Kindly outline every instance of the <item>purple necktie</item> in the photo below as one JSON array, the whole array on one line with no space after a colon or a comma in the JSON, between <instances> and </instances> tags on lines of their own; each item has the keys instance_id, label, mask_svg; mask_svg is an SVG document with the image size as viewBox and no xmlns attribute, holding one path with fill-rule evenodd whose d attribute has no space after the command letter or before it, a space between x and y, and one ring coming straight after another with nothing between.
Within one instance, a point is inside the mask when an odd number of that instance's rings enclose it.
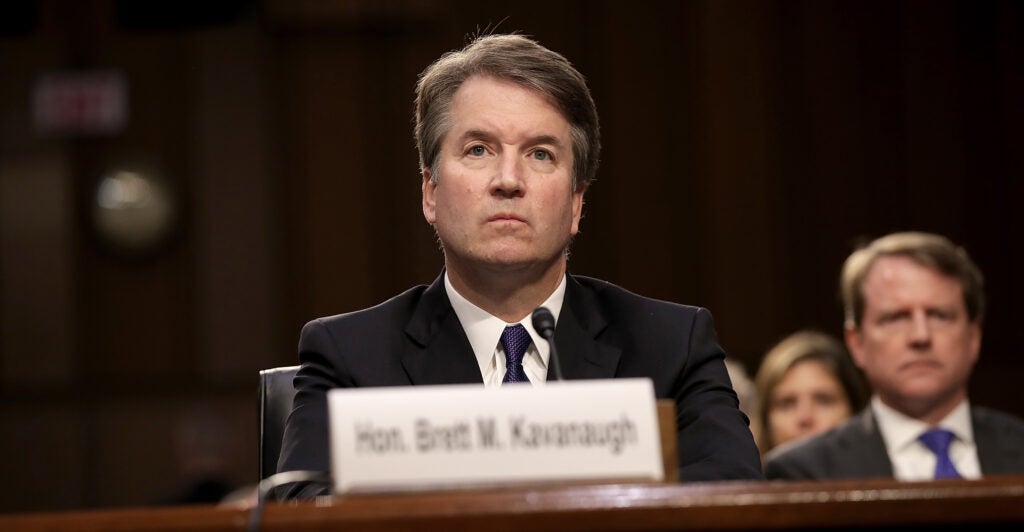
<instances>
[{"instance_id":1,"label":"purple necktie","mask_svg":"<svg viewBox=\"0 0 1024 532\"><path fill-rule=\"evenodd\" d=\"M531 338L528 332L522 324L518 324L513 326L507 326L504 330L501 336L501 341L506 357L506 372L502 382L507 383L530 382L522 365L525 352L531 342Z\"/></svg>"},{"instance_id":2,"label":"purple necktie","mask_svg":"<svg viewBox=\"0 0 1024 532\"><path fill-rule=\"evenodd\" d=\"M937 459L934 476L935 479L954 478L962 478L952 462L948 452L950 444L955 435L949 430L938 428L933 428L921 434L918 438L927 448L935 454Z\"/></svg>"}]
</instances>

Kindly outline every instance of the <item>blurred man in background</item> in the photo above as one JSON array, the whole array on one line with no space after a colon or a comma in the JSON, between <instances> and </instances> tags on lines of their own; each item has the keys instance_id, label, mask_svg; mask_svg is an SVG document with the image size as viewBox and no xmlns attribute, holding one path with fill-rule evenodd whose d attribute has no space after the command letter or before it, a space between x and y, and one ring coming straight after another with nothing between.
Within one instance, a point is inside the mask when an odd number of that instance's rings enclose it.
<instances>
[{"instance_id":1,"label":"blurred man in background","mask_svg":"<svg viewBox=\"0 0 1024 532\"><path fill-rule=\"evenodd\" d=\"M980 351L985 303L982 274L963 249L941 236L924 233L895 233L876 240L849 256L841 273L841 289L846 315L846 343L855 362L863 371L875 392L868 409L842 426L804 442L780 448L767 456L765 472L769 478L819 479L869 477L894 477L901 480L924 480L938 478L978 478L984 475L1024 473L1024 420L969 404L967 383Z\"/></svg>"}]
</instances>

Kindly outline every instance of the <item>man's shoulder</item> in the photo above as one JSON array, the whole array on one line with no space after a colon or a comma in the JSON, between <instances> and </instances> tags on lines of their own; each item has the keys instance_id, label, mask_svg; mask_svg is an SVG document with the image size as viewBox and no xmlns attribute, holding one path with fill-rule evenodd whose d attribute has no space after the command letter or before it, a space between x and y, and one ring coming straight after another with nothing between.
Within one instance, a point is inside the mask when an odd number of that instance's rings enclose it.
<instances>
[{"instance_id":1,"label":"man's shoulder","mask_svg":"<svg viewBox=\"0 0 1024 532\"><path fill-rule=\"evenodd\" d=\"M709 310L700 307L676 303L643 296L604 280L581 276L571 276L577 287L567 292L567 302L577 316L586 316L585 321L592 323L605 323L617 334L629 335L640 342L649 342L663 346L689 346L691 334L702 331L713 331L714 323Z\"/></svg>"},{"instance_id":2,"label":"man's shoulder","mask_svg":"<svg viewBox=\"0 0 1024 532\"><path fill-rule=\"evenodd\" d=\"M869 413L865 413L852 417L842 424L819 435L787 443L775 448L765 456L765 473L768 478L826 478L847 476L838 472L837 468L841 467L851 459L851 453L863 451L867 440L872 437L872 422Z\"/></svg>"},{"instance_id":3,"label":"man's shoulder","mask_svg":"<svg viewBox=\"0 0 1024 532\"><path fill-rule=\"evenodd\" d=\"M972 406L971 411L971 415L975 424L980 425L1012 435L1024 441L1024 419L1016 416L1010 413L985 407L976 406Z\"/></svg>"},{"instance_id":4,"label":"man's shoulder","mask_svg":"<svg viewBox=\"0 0 1024 532\"><path fill-rule=\"evenodd\" d=\"M1009 413L981 407L972 406L971 413L975 439L982 470L985 475L998 474L1024 474L1024 420Z\"/></svg>"},{"instance_id":5,"label":"man's shoulder","mask_svg":"<svg viewBox=\"0 0 1024 532\"><path fill-rule=\"evenodd\" d=\"M412 314L423 295L429 287L425 285L417 285L385 301L371 307L355 311L316 318L307 323L304 328L317 327L324 327L328 329L363 329L381 324L387 324L406 321Z\"/></svg>"},{"instance_id":6,"label":"man's shoulder","mask_svg":"<svg viewBox=\"0 0 1024 532\"><path fill-rule=\"evenodd\" d=\"M783 461L819 458L823 456L838 452L847 447L850 442L866 436L861 418L853 417L838 426L818 435L785 443L777 447L766 455L766 461Z\"/></svg>"},{"instance_id":7,"label":"man's shoulder","mask_svg":"<svg viewBox=\"0 0 1024 532\"><path fill-rule=\"evenodd\" d=\"M656 299L638 294L607 281L591 277L576 275L570 277L598 300L601 304L618 308L627 308L631 310L644 310L686 314L692 315L704 309L700 307Z\"/></svg>"}]
</instances>

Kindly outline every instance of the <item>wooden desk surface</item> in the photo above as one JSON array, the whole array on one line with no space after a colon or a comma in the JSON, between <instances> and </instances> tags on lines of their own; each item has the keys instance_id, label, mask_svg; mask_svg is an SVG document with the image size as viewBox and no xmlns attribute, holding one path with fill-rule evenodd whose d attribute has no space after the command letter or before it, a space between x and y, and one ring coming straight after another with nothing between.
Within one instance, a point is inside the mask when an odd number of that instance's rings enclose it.
<instances>
[{"instance_id":1,"label":"wooden desk surface","mask_svg":"<svg viewBox=\"0 0 1024 532\"><path fill-rule=\"evenodd\" d=\"M739 530L824 529L931 526L972 528L1024 524L1024 477L995 477L978 481L944 481L924 483L901 483L890 480L827 482L753 482L689 484L628 484L516 488L473 491L349 496L304 503L274 503L267 506L262 530L301 531L346 529L367 530L576 530ZM153 531L210 531L245 530L249 515L247 510L209 506L105 510L0 516L0 530Z\"/></svg>"}]
</instances>

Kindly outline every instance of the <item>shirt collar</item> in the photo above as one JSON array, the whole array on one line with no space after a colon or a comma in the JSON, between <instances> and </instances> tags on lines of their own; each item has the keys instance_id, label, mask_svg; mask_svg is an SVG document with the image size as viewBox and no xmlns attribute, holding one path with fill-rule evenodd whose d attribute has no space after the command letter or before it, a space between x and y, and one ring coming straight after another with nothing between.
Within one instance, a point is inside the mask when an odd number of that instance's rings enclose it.
<instances>
[{"instance_id":1,"label":"shirt collar","mask_svg":"<svg viewBox=\"0 0 1024 532\"><path fill-rule=\"evenodd\" d=\"M883 438L890 453L901 450L914 443L920 435L931 427L927 423L908 416L886 405L876 394L871 401L871 406ZM950 430L959 440L969 444L973 444L973 428L971 423L969 401L965 399L939 423L938 427Z\"/></svg>"},{"instance_id":2,"label":"shirt collar","mask_svg":"<svg viewBox=\"0 0 1024 532\"><path fill-rule=\"evenodd\" d=\"M446 271L444 277L445 290L454 310L460 321L480 366L482 374L486 374L485 368L494 363L494 356L502 333L509 324L480 308L458 293L452 284ZM527 329L545 369L548 361L550 348L547 343L533 328L531 314L519 322ZM566 276L563 275L561 281L552 293L541 305L550 310L557 324L564 298L566 287Z\"/></svg>"}]
</instances>

